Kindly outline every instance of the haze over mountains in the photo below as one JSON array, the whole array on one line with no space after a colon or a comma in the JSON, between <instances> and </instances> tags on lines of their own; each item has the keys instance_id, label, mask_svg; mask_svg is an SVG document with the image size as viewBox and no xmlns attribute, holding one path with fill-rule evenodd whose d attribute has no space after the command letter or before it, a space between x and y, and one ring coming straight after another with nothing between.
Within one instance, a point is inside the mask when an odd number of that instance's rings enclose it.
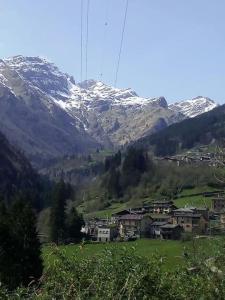
<instances>
[{"instance_id":1,"label":"haze over mountains","mask_svg":"<svg viewBox=\"0 0 225 300\"><path fill-rule=\"evenodd\" d=\"M76 84L73 77L60 71L53 63L39 57L30 57L17 56L0 61L0 128L12 143L19 146L33 162L39 163L48 159L69 154L88 152L101 147L111 148L124 145L165 128L169 125L200 114L215 108L217 104L209 98L200 97L190 100L169 105L164 97L152 98L143 98L138 96L136 92L131 89L120 89L109 86L99 81L91 80Z\"/></svg>"}]
</instances>

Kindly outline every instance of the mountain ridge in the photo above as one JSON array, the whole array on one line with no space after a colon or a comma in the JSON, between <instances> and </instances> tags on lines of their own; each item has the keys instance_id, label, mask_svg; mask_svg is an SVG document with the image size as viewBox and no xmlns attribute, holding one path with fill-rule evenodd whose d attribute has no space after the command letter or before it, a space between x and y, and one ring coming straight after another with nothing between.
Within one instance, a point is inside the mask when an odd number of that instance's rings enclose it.
<instances>
[{"instance_id":1,"label":"mountain ridge","mask_svg":"<svg viewBox=\"0 0 225 300\"><path fill-rule=\"evenodd\" d=\"M207 97L199 96L189 100L185 100L178 102L173 103L169 105L169 108L173 110L181 113L185 115L186 117L191 118L198 116L200 114L204 113L213 109L218 106L213 100ZM198 112L200 111L201 113Z\"/></svg>"},{"instance_id":2,"label":"mountain ridge","mask_svg":"<svg viewBox=\"0 0 225 300\"><path fill-rule=\"evenodd\" d=\"M2 130L11 142L21 148L32 161L38 164L49 159L75 153L89 152L101 148L111 148L123 146L162 129L172 124L187 118L179 108L173 110L164 97L150 98L139 97L133 89L118 89L93 79L76 84L74 78L66 73L61 72L55 64L39 57L26 57L19 55L0 61L0 123ZM198 108L198 113L202 112Z\"/></svg>"},{"instance_id":3,"label":"mountain ridge","mask_svg":"<svg viewBox=\"0 0 225 300\"><path fill-rule=\"evenodd\" d=\"M196 117L183 120L183 121L178 124L173 124L165 129L150 136L146 136L138 141L134 143L134 146L144 148L150 150L157 156L164 156L177 154L177 153L191 149L197 146L208 145L220 145L223 149L225 141L225 104L215 108Z\"/></svg>"}]
</instances>

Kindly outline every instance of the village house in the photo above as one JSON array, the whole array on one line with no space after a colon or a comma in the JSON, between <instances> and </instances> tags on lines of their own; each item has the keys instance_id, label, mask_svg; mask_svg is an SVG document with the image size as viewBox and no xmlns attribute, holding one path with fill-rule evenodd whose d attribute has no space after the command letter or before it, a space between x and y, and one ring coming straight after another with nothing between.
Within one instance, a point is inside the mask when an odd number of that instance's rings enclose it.
<instances>
[{"instance_id":1,"label":"village house","mask_svg":"<svg viewBox=\"0 0 225 300\"><path fill-rule=\"evenodd\" d=\"M222 210L219 214L219 224L220 230L224 232L225 230L225 209L223 212Z\"/></svg>"},{"instance_id":2,"label":"village house","mask_svg":"<svg viewBox=\"0 0 225 300\"><path fill-rule=\"evenodd\" d=\"M179 240L181 237L181 235L184 230L182 226L178 224L165 224L161 226L160 227L160 233L162 238L165 239Z\"/></svg>"},{"instance_id":3,"label":"village house","mask_svg":"<svg viewBox=\"0 0 225 300\"><path fill-rule=\"evenodd\" d=\"M100 242L107 242L112 241L116 239L118 235L118 228L115 226L99 226L97 230L97 241Z\"/></svg>"},{"instance_id":4,"label":"village house","mask_svg":"<svg viewBox=\"0 0 225 300\"><path fill-rule=\"evenodd\" d=\"M114 222L118 221L121 216L129 214L143 214L147 213L147 211L145 207L137 207L135 208L130 208L122 210L113 214L112 213L111 220L113 222Z\"/></svg>"},{"instance_id":5,"label":"village house","mask_svg":"<svg viewBox=\"0 0 225 300\"><path fill-rule=\"evenodd\" d=\"M200 212L200 210L196 208L190 207L186 207L184 208L180 208L173 211L173 214L172 221L174 225L179 225L183 227L184 232L194 233L203 234L207 232L208 226L208 221L209 221L203 212Z\"/></svg>"},{"instance_id":6,"label":"village house","mask_svg":"<svg viewBox=\"0 0 225 300\"><path fill-rule=\"evenodd\" d=\"M225 197L222 197L218 195L218 196L212 199L212 210L215 212L220 212L225 210Z\"/></svg>"},{"instance_id":7,"label":"village house","mask_svg":"<svg viewBox=\"0 0 225 300\"><path fill-rule=\"evenodd\" d=\"M166 221L154 221L150 226L150 237L153 238L161 238L161 226L168 224Z\"/></svg>"},{"instance_id":8,"label":"village house","mask_svg":"<svg viewBox=\"0 0 225 300\"><path fill-rule=\"evenodd\" d=\"M159 214L170 214L173 210L177 208L174 204L173 201L169 200L157 200L159 201L154 201L150 204L149 204L147 208L150 213Z\"/></svg>"},{"instance_id":9,"label":"village house","mask_svg":"<svg viewBox=\"0 0 225 300\"><path fill-rule=\"evenodd\" d=\"M151 213L149 214L148 214L151 218L153 221L154 222L163 222L170 223L172 222L172 218L171 214L160 214L156 213L156 214Z\"/></svg>"},{"instance_id":10,"label":"village house","mask_svg":"<svg viewBox=\"0 0 225 300\"><path fill-rule=\"evenodd\" d=\"M133 209L128 208L130 209L125 209L112 214L111 219L111 221L115 223L118 222L118 221L120 217L125 215L135 213L131 210Z\"/></svg>"},{"instance_id":11,"label":"village house","mask_svg":"<svg viewBox=\"0 0 225 300\"><path fill-rule=\"evenodd\" d=\"M150 233L150 225L152 222L152 220L150 216L141 214L127 214L122 216L118 219L120 226L120 230L123 236L131 236L136 235L134 236L141 237L148 236Z\"/></svg>"},{"instance_id":12,"label":"village house","mask_svg":"<svg viewBox=\"0 0 225 300\"><path fill-rule=\"evenodd\" d=\"M90 239L95 241L96 239L97 241L97 236L98 226L94 223L89 222L85 224L86 225L81 228L81 232L87 235Z\"/></svg>"},{"instance_id":13,"label":"village house","mask_svg":"<svg viewBox=\"0 0 225 300\"><path fill-rule=\"evenodd\" d=\"M192 207L193 210L197 213L198 213L202 214L207 221L209 220L209 209L206 207L199 207L195 208L197 207Z\"/></svg>"},{"instance_id":14,"label":"village house","mask_svg":"<svg viewBox=\"0 0 225 300\"><path fill-rule=\"evenodd\" d=\"M104 226L109 226L113 225L111 218L93 218L91 219L90 219L85 222L85 227L84 225L81 229L81 232L89 236L92 240L96 241L97 240L98 232L98 228Z\"/></svg>"}]
</instances>

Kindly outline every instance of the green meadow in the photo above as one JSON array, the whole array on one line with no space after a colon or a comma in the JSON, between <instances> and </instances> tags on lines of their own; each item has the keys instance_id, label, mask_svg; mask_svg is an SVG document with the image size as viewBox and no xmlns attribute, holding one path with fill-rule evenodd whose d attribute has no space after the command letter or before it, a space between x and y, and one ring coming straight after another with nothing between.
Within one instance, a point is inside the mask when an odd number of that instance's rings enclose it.
<instances>
[{"instance_id":1,"label":"green meadow","mask_svg":"<svg viewBox=\"0 0 225 300\"><path fill-rule=\"evenodd\" d=\"M80 245L75 244L73 245L58 246L64 253L67 257L77 256L82 259L83 258L91 257L99 255L104 250L109 250L125 248L133 250L135 254L150 259L153 255L157 255L162 262L167 270L171 270L185 263L184 253L189 253L189 255L194 255L194 251L200 250L204 249L209 255L215 251L216 242L221 240L221 238L206 238L202 239L195 239L192 241L184 241L164 240L144 239L140 239L136 241L128 242L95 243ZM55 258L52 250L51 246L45 246L43 249L43 255L46 268L50 264L54 263Z\"/></svg>"}]
</instances>

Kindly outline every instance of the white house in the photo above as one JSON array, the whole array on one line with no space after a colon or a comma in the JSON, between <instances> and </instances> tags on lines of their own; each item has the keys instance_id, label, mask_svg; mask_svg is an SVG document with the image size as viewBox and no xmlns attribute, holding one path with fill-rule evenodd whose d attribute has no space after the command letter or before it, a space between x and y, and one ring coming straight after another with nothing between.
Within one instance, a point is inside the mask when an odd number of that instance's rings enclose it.
<instances>
[{"instance_id":1,"label":"white house","mask_svg":"<svg viewBox=\"0 0 225 300\"><path fill-rule=\"evenodd\" d=\"M97 232L97 241L102 242L108 242L113 240L113 239L117 237L118 233L118 231L116 227L110 226L111 227L107 226L102 226L100 227L99 225Z\"/></svg>"}]
</instances>

